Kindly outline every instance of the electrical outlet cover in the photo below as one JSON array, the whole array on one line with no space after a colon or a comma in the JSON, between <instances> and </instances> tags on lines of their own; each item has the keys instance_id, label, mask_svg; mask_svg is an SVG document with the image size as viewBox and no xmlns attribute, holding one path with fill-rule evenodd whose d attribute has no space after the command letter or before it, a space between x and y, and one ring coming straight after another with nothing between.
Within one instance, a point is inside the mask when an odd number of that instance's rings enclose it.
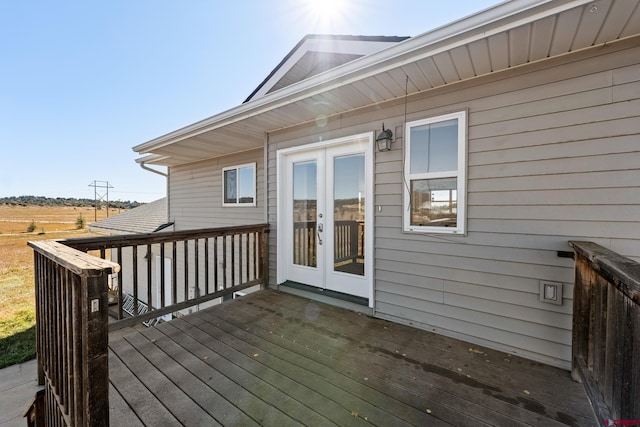
<instances>
[{"instance_id":1,"label":"electrical outlet cover","mask_svg":"<svg viewBox=\"0 0 640 427\"><path fill-rule=\"evenodd\" d=\"M542 302L559 305L563 304L562 298L563 294L563 284L558 282L553 282L544 280L540 280L539 291L540 301Z\"/></svg>"}]
</instances>

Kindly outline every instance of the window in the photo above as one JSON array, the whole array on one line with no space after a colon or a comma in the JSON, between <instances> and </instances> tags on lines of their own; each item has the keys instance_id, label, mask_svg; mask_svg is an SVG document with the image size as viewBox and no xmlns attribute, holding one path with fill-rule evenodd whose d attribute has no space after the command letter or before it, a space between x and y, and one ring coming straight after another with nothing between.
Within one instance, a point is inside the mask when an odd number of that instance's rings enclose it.
<instances>
[{"instance_id":1,"label":"window","mask_svg":"<svg viewBox=\"0 0 640 427\"><path fill-rule=\"evenodd\" d=\"M465 233L466 135L466 115L465 111L408 123L406 133L407 137L404 179L405 183L404 198L406 208L403 215L404 231L432 233Z\"/></svg>"},{"instance_id":2,"label":"window","mask_svg":"<svg viewBox=\"0 0 640 427\"><path fill-rule=\"evenodd\" d=\"M256 164L252 163L238 166L223 168L223 206L256 206Z\"/></svg>"}]
</instances>

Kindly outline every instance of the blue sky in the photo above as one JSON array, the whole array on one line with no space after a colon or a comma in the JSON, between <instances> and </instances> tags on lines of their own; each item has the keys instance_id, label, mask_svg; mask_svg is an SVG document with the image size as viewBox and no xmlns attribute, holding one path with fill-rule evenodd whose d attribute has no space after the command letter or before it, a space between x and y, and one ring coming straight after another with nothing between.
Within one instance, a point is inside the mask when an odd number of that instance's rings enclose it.
<instances>
[{"instance_id":1,"label":"blue sky","mask_svg":"<svg viewBox=\"0 0 640 427\"><path fill-rule=\"evenodd\" d=\"M234 1L198 0L111 0L107 1L45 0L23 0L0 2L0 197L26 195L93 198L93 188L88 185L95 180L108 181L113 187L109 194L111 200L151 201L166 195L165 178L141 169L133 160L137 157L131 147L238 105L251 93L305 34L314 33L414 36L499 3L499 0L459 0L448 2L429 0L321 0L321 4L340 3L334 12L321 15L310 0L238 0Z\"/></svg>"}]
</instances>

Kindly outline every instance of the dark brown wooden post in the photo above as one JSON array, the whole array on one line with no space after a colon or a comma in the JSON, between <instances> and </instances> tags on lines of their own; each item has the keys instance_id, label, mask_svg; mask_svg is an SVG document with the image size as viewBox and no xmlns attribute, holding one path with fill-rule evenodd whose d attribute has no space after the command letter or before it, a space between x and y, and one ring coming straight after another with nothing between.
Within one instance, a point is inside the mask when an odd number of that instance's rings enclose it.
<instances>
[{"instance_id":1,"label":"dark brown wooden post","mask_svg":"<svg viewBox=\"0 0 640 427\"><path fill-rule=\"evenodd\" d=\"M209 239L205 237L204 242L204 257L205 263L204 263L205 285L205 295L209 293L209 273L210 269L209 248Z\"/></svg>"},{"instance_id":2,"label":"dark brown wooden post","mask_svg":"<svg viewBox=\"0 0 640 427\"><path fill-rule=\"evenodd\" d=\"M152 248L151 244L147 244L146 251L146 255L145 257L146 261L147 281L147 304L150 310L153 306L152 295Z\"/></svg>"},{"instance_id":3,"label":"dark brown wooden post","mask_svg":"<svg viewBox=\"0 0 640 427\"><path fill-rule=\"evenodd\" d=\"M197 237L194 241L194 297L198 298L197 297L199 293L199 281L200 283L199 274L199 240Z\"/></svg>"},{"instance_id":4,"label":"dark brown wooden post","mask_svg":"<svg viewBox=\"0 0 640 427\"><path fill-rule=\"evenodd\" d=\"M42 313L42 305L44 302L41 293L43 292L38 288L44 283L43 276L43 256L37 253L34 253L34 265L35 287L35 298L36 316L40 313ZM36 323L36 344L37 366L37 377L38 385L43 386L45 382L44 372L42 364L42 354L40 349L42 345L42 335L41 323Z\"/></svg>"},{"instance_id":5,"label":"dark brown wooden post","mask_svg":"<svg viewBox=\"0 0 640 427\"><path fill-rule=\"evenodd\" d=\"M222 285L221 289L226 289L227 287L227 236L228 235L224 234L220 237L222 237L222 258L223 256L222 263Z\"/></svg>"},{"instance_id":6,"label":"dark brown wooden post","mask_svg":"<svg viewBox=\"0 0 640 427\"><path fill-rule=\"evenodd\" d=\"M590 304L589 297L591 286L591 280L589 270L583 255L575 254L575 281L573 307L573 324L572 347L572 378L576 381L581 382L581 376L578 370L578 358L583 357L588 354L587 349L589 327L590 311Z\"/></svg>"},{"instance_id":7,"label":"dark brown wooden post","mask_svg":"<svg viewBox=\"0 0 640 427\"><path fill-rule=\"evenodd\" d=\"M132 247L132 251L133 285L133 313L139 313L138 302L139 302L138 289L138 245L134 245Z\"/></svg>"},{"instance_id":8,"label":"dark brown wooden post","mask_svg":"<svg viewBox=\"0 0 640 427\"><path fill-rule=\"evenodd\" d=\"M233 287L235 286L235 275L236 267L235 246L236 234L232 234L228 237L230 237L230 249L231 261L230 266L231 266L230 270L231 276L230 286Z\"/></svg>"},{"instance_id":9,"label":"dark brown wooden post","mask_svg":"<svg viewBox=\"0 0 640 427\"><path fill-rule=\"evenodd\" d=\"M108 277L103 270L97 276L85 276L82 280L82 315L86 326L82 332L84 365L82 373L85 380L83 384L84 396L85 419L82 425L96 427L109 425L109 400L108 396L109 386L108 353Z\"/></svg>"},{"instance_id":10,"label":"dark brown wooden post","mask_svg":"<svg viewBox=\"0 0 640 427\"><path fill-rule=\"evenodd\" d=\"M123 276L122 269L120 269L117 274L118 282L118 301L117 305L118 309L117 319L122 319L123 317L122 302L123 304ZM117 247L117 262L122 262L122 247Z\"/></svg>"},{"instance_id":11,"label":"dark brown wooden post","mask_svg":"<svg viewBox=\"0 0 640 427\"><path fill-rule=\"evenodd\" d=\"M573 324L572 377L582 382L600 422L608 419L627 420L640 420L640 314L640 264L592 242L569 242L575 251L574 320Z\"/></svg>"},{"instance_id":12,"label":"dark brown wooden post","mask_svg":"<svg viewBox=\"0 0 640 427\"><path fill-rule=\"evenodd\" d=\"M171 299L172 304L176 304L177 302L177 246L177 242L173 240L172 245L172 301Z\"/></svg>"},{"instance_id":13,"label":"dark brown wooden post","mask_svg":"<svg viewBox=\"0 0 640 427\"><path fill-rule=\"evenodd\" d=\"M35 253L35 289L38 303L36 316L37 346L39 370L39 380L44 384L44 425L95 426L107 426L109 422L108 373L108 277L120 269L117 264L81 252L54 241L29 242Z\"/></svg>"},{"instance_id":14,"label":"dark brown wooden post","mask_svg":"<svg viewBox=\"0 0 640 427\"><path fill-rule=\"evenodd\" d=\"M217 266L218 258L218 237L216 236L214 237L213 238L213 262L212 260L214 270L213 279L213 291L215 292L219 290L218 279L218 264Z\"/></svg>"},{"instance_id":15,"label":"dark brown wooden post","mask_svg":"<svg viewBox=\"0 0 640 427\"><path fill-rule=\"evenodd\" d=\"M269 234L269 230L264 226L261 232L262 240L262 247L261 247L263 262L262 270L263 280L263 289L268 288L269 286L269 244L268 240Z\"/></svg>"},{"instance_id":16,"label":"dark brown wooden post","mask_svg":"<svg viewBox=\"0 0 640 427\"><path fill-rule=\"evenodd\" d=\"M358 222L354 221L350 224L350 253L349 255L352 259L352 263L357 263L358 255L359 231L359 226Z\"/></svg>"}]
</instances>

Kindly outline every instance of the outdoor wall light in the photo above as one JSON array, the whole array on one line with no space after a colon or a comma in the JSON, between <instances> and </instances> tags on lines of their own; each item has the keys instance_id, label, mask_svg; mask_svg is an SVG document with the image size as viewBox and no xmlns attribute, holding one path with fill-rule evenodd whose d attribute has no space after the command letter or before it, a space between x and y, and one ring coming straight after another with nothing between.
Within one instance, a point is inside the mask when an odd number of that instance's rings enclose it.
<instances>
[{"instance_id":1,"label":"outdoor wall light","mask_svg":"<svg viewBox=\"0 0 640 427\"><path fill-rule=\"evenodd\" d=\"M380 152L391 151L392 136L393 136L391 129L384 129L384 122L382 125L382 131L377 135L376 140L377 150Z\"/></svg>"}]
</instances>

